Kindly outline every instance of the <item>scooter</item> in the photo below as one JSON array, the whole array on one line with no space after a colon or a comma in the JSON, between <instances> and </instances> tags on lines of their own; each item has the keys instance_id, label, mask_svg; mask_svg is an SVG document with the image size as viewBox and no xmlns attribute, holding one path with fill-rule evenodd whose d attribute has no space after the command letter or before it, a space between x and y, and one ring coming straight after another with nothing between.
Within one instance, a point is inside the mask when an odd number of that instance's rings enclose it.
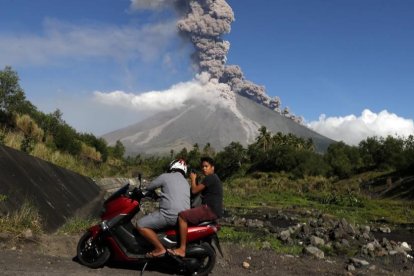
<instances>
[{"instance_id":1,"label":"scooter","mask_svg":"<svg viewBox=\"0 0 414 276\"><path fill-rule=\"evenodd\" d=\"M208 275L214 268L216 261L216 249L223 255L217 234L220 229L220 225L216 222L212 221L207 221L195 226L188 226L186 257L184 258L172 255L167 253L165 257L148 259L145 254L153 249L153 246L143 237L139 233L130 221L141 209L141 200L147 197L154 198L154 193L144 191L142 188L141 175L139 175L139 187L134 187L132 190L129 183L125 185L114 193L107 199L104 202L101 214L101 222L89 228L80 239L77 248L77 257L80 263L91 268L96 268L103 267L110 259L117 262L138 263L143 264L141 275L143 274L149 262L161 262L179 273L190 275ZM177 248L179 237L177 229L172 228L157 233L160 240L166 249Z\"/></svg>"}]
</instances>

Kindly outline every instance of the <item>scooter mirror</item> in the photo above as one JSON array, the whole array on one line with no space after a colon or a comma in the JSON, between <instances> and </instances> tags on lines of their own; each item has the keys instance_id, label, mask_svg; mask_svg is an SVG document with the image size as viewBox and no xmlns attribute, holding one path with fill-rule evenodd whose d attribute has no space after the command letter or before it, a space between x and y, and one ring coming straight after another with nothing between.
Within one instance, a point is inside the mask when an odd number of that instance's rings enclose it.
<instances>
[{"instance_id":1,"label":"scooter mirror","mask_svg":"<svg viewBox=\"0 0 414 276\"><path fill-rule=\"evenodd\" d=\"M142 183L142 176L140 172L138 175L139 184L139 188L141 189Z\"/></svg>"}]
</instances>

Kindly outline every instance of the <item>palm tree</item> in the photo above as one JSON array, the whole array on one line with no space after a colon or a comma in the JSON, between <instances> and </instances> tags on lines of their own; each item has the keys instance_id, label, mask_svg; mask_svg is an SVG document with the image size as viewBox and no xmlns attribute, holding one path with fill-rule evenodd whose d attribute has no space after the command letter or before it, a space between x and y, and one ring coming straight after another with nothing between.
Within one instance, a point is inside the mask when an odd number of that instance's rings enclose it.
<instances>
[{"instance_id":1,"label":"palm tree","mask_svg":"<svg viewBox=\"0 0 414 276\"><path fill-rule=\"evenodd\" d=\"M263 126L259 128L259 135L256 139L256 143L259 148L264 152L268 151L271 147L272 141L272 137L270 132L268 132L266 127L264 126Z\"/></svg>"}]
</instances>

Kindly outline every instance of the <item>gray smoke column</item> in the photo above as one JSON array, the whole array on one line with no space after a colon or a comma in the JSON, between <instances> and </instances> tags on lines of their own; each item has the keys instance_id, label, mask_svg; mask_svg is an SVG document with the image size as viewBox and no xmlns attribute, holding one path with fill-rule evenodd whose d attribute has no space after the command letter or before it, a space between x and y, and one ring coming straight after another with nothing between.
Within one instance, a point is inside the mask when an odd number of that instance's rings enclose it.
<instances>
[{"instance_id":1,"label":"gray smoke column","mask_svg":"<svg viewBox=\"0 0 414 276\"><path fill-rule=\"evenodd\" d=\"M240 67L235 65L226 65L226 57L230 47L230 42L222 39L222 35L230 32L231 28L231 24L234 20L234 14L232 9L225 0L176 0L176 7L182 12L183 18L178 21L177 25L180 32L192 42L196 50L193 56L194 65L196 66L199 73L208 72L212 78L219 80L220 83L225 83L229 85L233 91L251 99L273 110L280 112L280 101L279 97L271 98L266 94L264 87L253 83L245 79Z\"/></svg>"}]
</instances>

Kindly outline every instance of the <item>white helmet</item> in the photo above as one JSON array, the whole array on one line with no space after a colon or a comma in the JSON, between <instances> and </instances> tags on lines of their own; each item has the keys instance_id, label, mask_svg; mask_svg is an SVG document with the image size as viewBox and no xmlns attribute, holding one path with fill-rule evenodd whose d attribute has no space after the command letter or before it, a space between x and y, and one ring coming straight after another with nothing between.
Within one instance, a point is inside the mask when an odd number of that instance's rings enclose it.
<instances>
[{"instance_id":1,"label":"white helmet","mask_svg":"<svg viewBox=\"0 0 414 276\"><path fill-rule=\"evenodd\" d=\"M182 159L178 159L180 160L174 160L170 163L169 167L169 171L175 171L179 170L183 172L184 175L188 174L187 173L187 166L186 162Z\"/></svg>"}]
</instances>

